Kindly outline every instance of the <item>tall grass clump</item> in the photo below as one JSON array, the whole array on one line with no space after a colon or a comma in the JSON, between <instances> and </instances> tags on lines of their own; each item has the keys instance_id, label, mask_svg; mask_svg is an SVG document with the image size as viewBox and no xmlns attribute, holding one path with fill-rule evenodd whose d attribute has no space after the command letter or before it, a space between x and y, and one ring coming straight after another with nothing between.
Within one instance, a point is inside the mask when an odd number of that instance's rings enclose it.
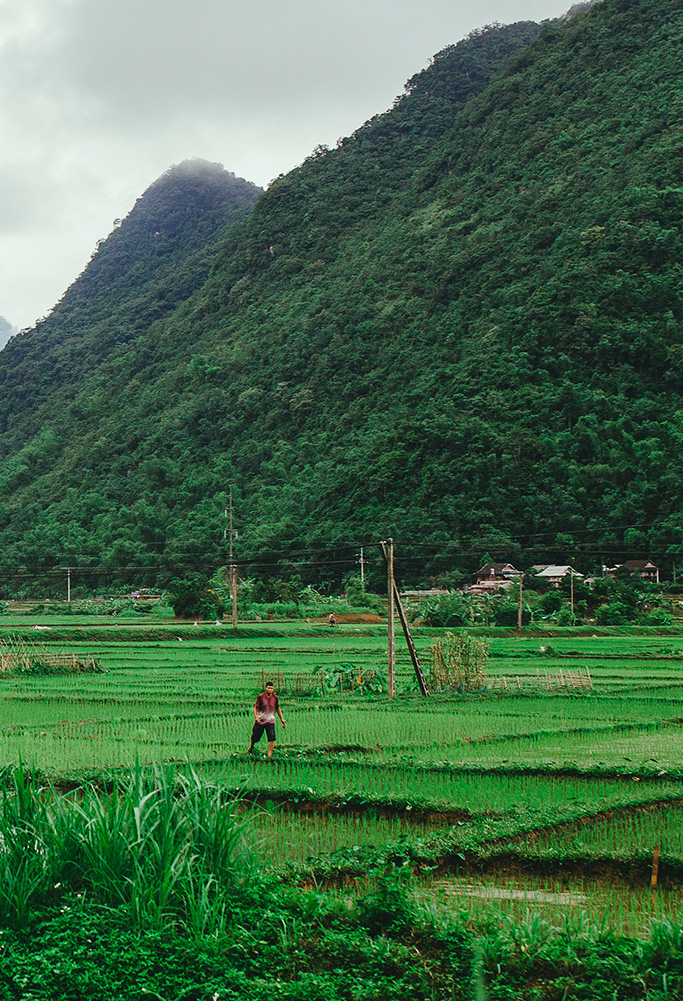
<instances>
[{"instance_id":1,"label":"tall grass clump","mask_svg":"<svg viewBox=\"0 0 683 1001\"><path fill-rule=\"evenodd\" d=\"M0 922L23 928L33 907L54 901L56 895L71 891L108 907L127 909L134 925L141 929L179 927L196 936L217 935L228 928L234 911L246 897L250 886L257 877L254 858L246 834L246 818L237 814L238 802L219 787L202 780L189 766L183 771L169 765L144 768L138 764L106 791L90 784L65 797L39 785L23 767L9 768L3 776L0 824Z\"/></svg>"},{"instance_id":2,"label":"tall grass clump","mask_svg":"<svg viewBox=\"0 0 683 1001\"><path fill-rule=\"evenodd\" d=\"M77 658L75 654L62 654L54 652L43 645L32 643L17 637L11 636L0 642L0 674L56 674L100 672L101 668L99 660L93 657Z\"/></svg>"},{"instance_id":3,"label":"tall grass clump","mask_svg":"<svg viewBox=\"0 0 683 1001\"><path fill-rule=\"evenodd\" d=\"M438 690L462 691L478 691L485 687L488 661L491 647L489 641L471 636L468 632L463 631L458 633L447 632L443 637L439 637L432 645L431 679L432 687Z\"/></svg>"}]
</instances>

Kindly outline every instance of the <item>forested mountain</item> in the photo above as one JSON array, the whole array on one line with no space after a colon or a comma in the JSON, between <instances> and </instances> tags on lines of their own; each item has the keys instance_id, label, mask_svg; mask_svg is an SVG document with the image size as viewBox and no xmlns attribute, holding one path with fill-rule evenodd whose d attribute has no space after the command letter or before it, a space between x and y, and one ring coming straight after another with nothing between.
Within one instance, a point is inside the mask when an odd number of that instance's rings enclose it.
<instances>
[{"instance_id":1,"label":"forested mountain","mask_svg":"<svg viewBox=\"0 0 683 1001\"><path fill-rule=\"evenodd\" d=\"M0 418L0 430L15 428L8 445L13 448L54 416L55 404L71 399L81 388L80 379L97 368L100 362L141 335L145 335L151 324L186 300L207 278L213 258L230 224L248 215L261 189L214 164L196 159L172 167L146 190L125 220L115 220L115 228L109 238L100 242L83 272L62 297L49 316L14 341L0 357L0 390L3 402Z\"/></svg>"},{"instance_id":2,"label":"forested mountain","mask_svg":"<svg viewBox=\"0 0 683 1001\"><path fill-rule=\"evenodd\" d=\"M60 372L74 399L67 403L43 363L44 328L20 338L22 356L1 357L2 391L13 415L1 439L0 536L4 561L47 566L66 560L111 565L219 559L225 491L234 490L244 553L394 537L421 546L426 569L445 565L453 542L473 551L599 553L603 546L678 552L683 538L683 306L681 281L683 10L675 0L605 0L565 22L487 29L437 55L429 68L412 79L395 106L331 150L319 149L300 167L273 183L246 220L231 229L202 287L176 309L91 361L76 383ZM26 408L36 392L42 401L39 431Z\"/></svg>"}]
</instances>

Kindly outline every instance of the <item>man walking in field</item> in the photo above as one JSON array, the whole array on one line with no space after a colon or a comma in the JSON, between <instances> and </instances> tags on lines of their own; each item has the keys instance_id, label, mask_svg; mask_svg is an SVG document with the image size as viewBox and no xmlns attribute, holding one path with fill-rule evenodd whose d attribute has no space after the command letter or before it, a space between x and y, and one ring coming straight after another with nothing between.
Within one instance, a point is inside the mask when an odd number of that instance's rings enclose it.
<instances>
[{"instance_id":1,"label":"man walking in field","mask_svg":"<svg viewBox=\"0 0 683 1001\"><path fill-rule=\"evenodd\" d=\"M275 741L275 715L278 715L283 727L287 727L279 706L278 696L275 694L273 682L267 681L264 692L258 695L254 707L254 713L255 721L248 753L252 753L255 744L259 742L265 729L267 735L268 747L268 758L272 757Z\"/></svg>"}]
</instances>

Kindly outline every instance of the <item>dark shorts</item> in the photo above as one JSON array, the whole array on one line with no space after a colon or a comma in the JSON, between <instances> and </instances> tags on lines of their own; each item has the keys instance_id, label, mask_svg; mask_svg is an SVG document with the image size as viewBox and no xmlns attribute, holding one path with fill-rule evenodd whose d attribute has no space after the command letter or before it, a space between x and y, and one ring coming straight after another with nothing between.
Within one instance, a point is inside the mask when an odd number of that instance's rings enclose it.
<instances>
[{"instance_id":1,"label":"dark shorts","mask_svg":"<svg viewBox=\"0 0 683 1001\"><path fill-rule=\"evenodd\" d=\"M273 742L276 740L275 731L275 723L269 723L261 724L257 722L254 725L252 735L252 744L257 743L261 738L265 729L268 742Z\"/></svg>"}]
</instances>

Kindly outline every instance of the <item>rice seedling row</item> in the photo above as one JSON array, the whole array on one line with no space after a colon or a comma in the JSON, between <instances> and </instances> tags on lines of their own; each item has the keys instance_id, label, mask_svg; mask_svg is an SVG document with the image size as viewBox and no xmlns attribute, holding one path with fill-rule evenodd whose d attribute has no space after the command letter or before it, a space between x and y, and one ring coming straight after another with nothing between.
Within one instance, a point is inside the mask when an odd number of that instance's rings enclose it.
<instances>
[{"instance_id":1,"label":"rice seedling row","mask_svg":"<svg viewBox=\"0 0 683 1001\"><path fill-rule=\"evenodd\" d=\"M651 854L656 845L662 854L683 859L683 806L679 803L670 803L665 806L655 805L637 810L619 811L612 816L589 818L560 831L553 829L539 832L533 839L525 841L525 845L531 845L537 852L587 857L606 856L616 858L630 858L636 853L647 851Z\"/></svg>"},{"instance_id":2,"label":"rice seedling row","mask_svg":"<svg viewBox=\"0 0 683 1001\"><path fill-rule=\"evenodd\" d=\"M259 814L256 823L265 861L286 857L299 864L312 856L336 857L339 870L359 864L353 857L394 844L409 854L411 844L422 844L422 854L509 838L535 829L540 859L553 854L568 857L585 848L572 844L570 829L551 831L553 819L589 817L590 851L617 858L629 852L648 852L653 836L670 846L671 857L683 855L676 831L681 811L674 808L669 826L654 820L614 822L594 817L599 811L675 799L682 792L681 720L683 707L676 663L668 658L683 656L682 636L552 637L549 641L494 635L491 671L530 678L589 664L595 690L577 695L533 691L433 697L427 702L407 694L393 702L328 693L304 699L281 693L288 730L279 730L274 763L246 759L253 698L268 672L289 680L342 662L381 672L385 664L385 636L377 629L326 631L317 626L277 624L277 633L220 630L181 624L145 625L146 640L140 640L141 626L92 629L89 622L69 635L62 626L53 646L98 656L106 673L85 677L0 678L0 761L21 760L52 776L100 773L135 761L190 760L227 787L259 800L283 803L288 809ZM409 690L414 681L406 650L401 650L398 663L399 690ZM425 663L436 630L417 631L418 648ZM438 821L448 810L464 813L459 826ZM396 816L380 815L386 803L396 806ZM522 847L529 854L536 842L527 840ZM539 648L552 643L558 656ZM424 810L435 812L428 825ZM567 774L584 770L586 778Z\"/></svg>"},{"instance_id":3,"label":"rice seedling row","mask_svg":"<svg viewBox=\"0 0 683 1001\"><path fill-rule=\"evenodd\" d=\"M246 761L240 756L225 762L212 764L209 774L219 777L227 786L282 799L298 799L300 803L318 802L323 810L325 802L337 804L345 800L360 804L365 800L369 807L381 802L401 803L408 811L421 805L438 810L458 809L467 814L484 814L501 817L511 813L528 816L533 812L566 807L574 811L579 808L592 812L625 804L661 801L683 795L683 783L660 778L638 784L562 776L550 776L495 774L475 775L467 772L432 770L398 764L393 767L364 763L342 762Z\"/></svg>"}]
</instances>

